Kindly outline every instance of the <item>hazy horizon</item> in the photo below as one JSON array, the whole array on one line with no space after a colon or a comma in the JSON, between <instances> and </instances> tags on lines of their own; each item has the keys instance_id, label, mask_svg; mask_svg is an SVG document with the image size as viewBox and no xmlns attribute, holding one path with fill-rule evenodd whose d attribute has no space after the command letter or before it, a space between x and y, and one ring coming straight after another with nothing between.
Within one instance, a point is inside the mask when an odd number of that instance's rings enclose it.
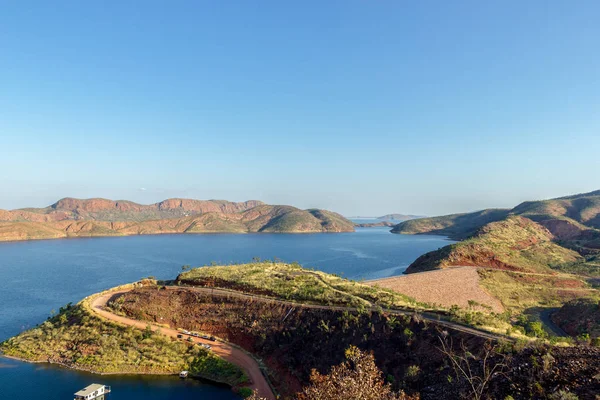
<instances>
[{"instance_id":1,"label":"hazy horizon","mask_svg":"<svg viewBox=\"0 0 600 400\"><path fill-rule=\"evenodd\" d=\"M171 197L241 201L253 199L305 208L325 208L346 215L376 216L391 213L438 215L490 208L510 208L523 201L550 198L599 189L600 104L599 2L583 1L577 4L509 1L494 4L468 1L428 4L351 1L285 3L272 1L236 4L187 2L169 3L132 1L91 3L25 1L5 4L0 15L0 70L0 129L2 140L0 208L44 207L63 197L124 199L149 204Z\"/></svg>"}]
</instances>

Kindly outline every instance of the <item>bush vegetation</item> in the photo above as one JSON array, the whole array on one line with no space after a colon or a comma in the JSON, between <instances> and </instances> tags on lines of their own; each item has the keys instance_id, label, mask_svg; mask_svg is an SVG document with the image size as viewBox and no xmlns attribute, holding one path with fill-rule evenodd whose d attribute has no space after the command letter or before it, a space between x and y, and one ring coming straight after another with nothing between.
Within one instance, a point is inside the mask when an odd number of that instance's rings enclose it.
<instances>
[{"instance_id":1,"label":"bush vegetation","mask_svg":"<svg viewBox=\"0 0 600 400\"><path fill-rule=\"evenodd\" d=\"M514 313L520 313L527 309L535 307L558 307L573 299L584 297L600 299L600 292L593 290L582 281L570 276L543 276L522 274L517 272L494 270L478 270L481 280L481 285L495 297L501 301L504 307Z\"/></svg>"},{"instance_id":2,"label":"bush vegetation","mask_svg":"<svg viewBox=\"0 0 600 400\"><path fill-rule=\"evenodd\" d=\"M59 313L38 326L2 343L0 348L4 354L30 361L59 363L67 366L98 373L174 373L186 368L197 354L197 349L159 334L122 326L105 321L92 314L81 304L64 306Z\"/></svg>"},{"instance_id":3,"label":"bush vegetation","mask_svg":"<svg viewBox=\"0 0 600 400\"><path fill-rule=\"evenodd\" d=\"M244 372L237 366L217 356L202 348L200 348L191 363L190 362L189 371L193 374L198 375L206 379L229 384L229 385L234 386L240 385L248 382L248 378Z\"/></svg>"},{"instance_id":4,"label":"bush vegetation","mask_svg":"<svg viewBox=\"0 0 600 400\"><path fill-rule=\"evenodd\" d=\"M77 369L98 373L120 373L169 374L177 373L182 370L187 370L203 378L234 386L246 382L247 378L243 371L238 367L196 345L172 339L152 330L149 326L143 330L118 325L100 318L90 312L86 300L74 305L69 304L61 308L59 312L40 325L0 344L0 349L5 355L33 362L50 362Z\"/></svg>"}]
</instances>

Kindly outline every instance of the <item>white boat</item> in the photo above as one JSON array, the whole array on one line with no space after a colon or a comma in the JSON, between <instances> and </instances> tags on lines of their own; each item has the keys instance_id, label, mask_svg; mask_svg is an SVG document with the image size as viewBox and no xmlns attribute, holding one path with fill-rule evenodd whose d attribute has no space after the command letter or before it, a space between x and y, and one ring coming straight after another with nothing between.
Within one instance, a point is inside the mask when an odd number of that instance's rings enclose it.
<instances>
[{"instance_id":1,"label":"white boat","mask_svg":"<svg viewBox=\"0 0 600 400\"><path fill-rule=\"evenodd\" d=\"M182 378L187 378L189 373L188 371L182 371L179 373L179 377Z\"/></svg>"},{"instance_id":2,"label":"white boat","mask_svg":"<svg viewBox=\"0 0 600 400\"><path fill-rule=\"evenodd\" d=\"M98 384L92 384L79 391L74 394L74 400L85 400L98 399L103 398L103 396L111 391L111 387L106 385Z\"/></svg>"}]
</instances>

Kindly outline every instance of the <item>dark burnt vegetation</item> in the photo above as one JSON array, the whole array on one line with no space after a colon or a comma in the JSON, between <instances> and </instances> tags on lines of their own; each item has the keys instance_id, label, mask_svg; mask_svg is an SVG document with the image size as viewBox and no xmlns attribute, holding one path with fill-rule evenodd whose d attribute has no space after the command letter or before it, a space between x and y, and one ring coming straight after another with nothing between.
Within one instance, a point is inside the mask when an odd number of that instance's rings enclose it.
<instances>
[{"instance_id":1,"label":"dark burnt vegetation","mask_svg":"<svg viewBox=\"0 0 600 400\"><path fill-rule=\"evenodd\" d=\"M124 295L119 302L120 312L137 319L164 323L170 326L209 333L236 344L260 357L269 368L271 381L285 397L291 397L309 383L312 369L324 374L344 361L345 350L353 346L372 353L387 382L396 390L403 390L410 394L420 393L422 399L455 399L469 395L469 381L463 376L457 375L447 354L440 350L440 337L452 338L454 352L469 352L463 355L476 375L481 371L483 358L490 345L482 338L453 330L442 331L436 324L422 320L417 313L411 316L393 316L378 312L353 312L293 306L262 300L243 299L233 296L215 296L186 289L162 290L155 288L142 288ZM509 395L516 399L544 398L560 390L574 392L581 398L593 398L592 393L600 391L600 351L595 348L535 346L519 343L495 345L487 358L491 364L500 362L506 365L493 373L482 392L482 398L504 398Z\"/></svg>"}]
</instances>

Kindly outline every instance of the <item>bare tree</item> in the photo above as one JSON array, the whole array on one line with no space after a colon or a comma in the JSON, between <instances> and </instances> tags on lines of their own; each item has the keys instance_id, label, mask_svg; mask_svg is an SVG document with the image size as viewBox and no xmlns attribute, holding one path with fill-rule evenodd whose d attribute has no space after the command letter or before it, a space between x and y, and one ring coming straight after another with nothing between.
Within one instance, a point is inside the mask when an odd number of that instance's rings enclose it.
<instances>
[{"instance_id":1,"label":"bare tree","mask_svg":"<svg viewBox=\"0 0 600 400\"><path fill-rule=\"evenodd\" d=\"M459 349L455 349L452 338L448 339L448 332L443 332L439 338L441 345L438 349L450 360L450 364L458 380L463 379L467 382L469 388L470 394L469 398L477 400L483 399L486 394L489 384L496 376L503 374L507 367L507 360L505 355L498 352L498 345L494 345L488 340L484 345L479 356L472 354L461 339Z\"/></svg>"}]
</instances>

